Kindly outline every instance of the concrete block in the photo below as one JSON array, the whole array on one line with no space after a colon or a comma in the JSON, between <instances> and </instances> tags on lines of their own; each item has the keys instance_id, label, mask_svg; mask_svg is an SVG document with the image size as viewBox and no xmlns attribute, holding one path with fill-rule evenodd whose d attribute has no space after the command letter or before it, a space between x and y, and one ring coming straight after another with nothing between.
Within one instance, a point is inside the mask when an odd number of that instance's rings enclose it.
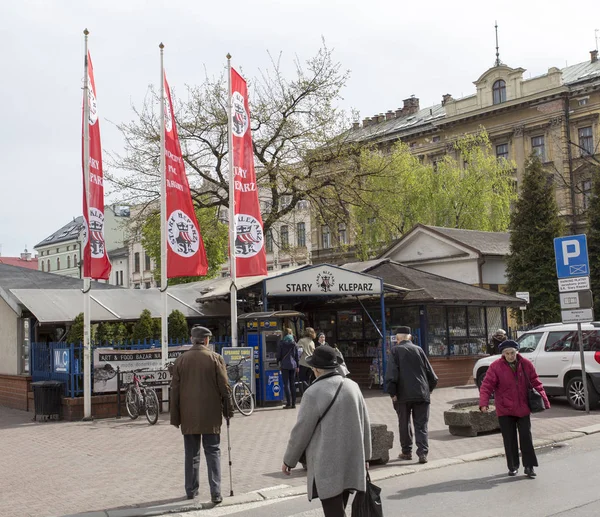
<instances>
[{"instance_id":1,"label":"concrete block","mask_svg":"<svg viewBox=\"0 0 600 517\"><path fill-rule=\"evenodd\" d=\"M458 403L454 405L448 410L444 412L444 423L449 426L449 431L452 435L459 436L475 437L479 433L493 431L499 429L499 424L494 405L490 405L488 413L484 413L479 410L479 406L471 401Z\"/></svg>"},{"instance_id":2,"label":"concrete block","mask_svg":"<svg viewBox=\"0 0 600 517\"><path fill-rule=\"evenodd\" d=\"M393 448L394 433L387 430L387 425L383 424L371 424L371 432L372 454L369 462L375 464L386 464L389 460L389 451Z\"/></svg>"}]
</instances>

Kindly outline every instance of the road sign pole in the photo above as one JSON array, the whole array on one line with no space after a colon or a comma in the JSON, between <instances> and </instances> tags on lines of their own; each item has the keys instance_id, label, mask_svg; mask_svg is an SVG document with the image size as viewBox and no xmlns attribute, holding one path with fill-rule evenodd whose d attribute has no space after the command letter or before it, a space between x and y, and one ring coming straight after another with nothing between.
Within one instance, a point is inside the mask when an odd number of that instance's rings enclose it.
<instances>
[{"instance_id":1,"label":"road sign pole","mask_svg":"<svg viewBox=\"0 0 600 517\"><path fill-rule=\"evenodd\" d=\"M577 323L577 327L579 347L581 366L583 387L584 391L585 403L585 410L588 415L590 412L589 403L589 399L588 392L589 394L588 385L585 365L584 350L583 341L582 336L581 323Z\"/></svg>"}]
</instances>

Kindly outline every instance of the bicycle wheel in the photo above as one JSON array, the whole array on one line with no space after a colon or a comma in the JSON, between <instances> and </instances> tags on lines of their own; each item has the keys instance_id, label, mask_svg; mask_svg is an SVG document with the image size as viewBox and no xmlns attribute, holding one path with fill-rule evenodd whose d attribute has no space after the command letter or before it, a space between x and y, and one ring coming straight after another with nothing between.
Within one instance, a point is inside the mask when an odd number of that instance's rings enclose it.
<instances>
[{"instance_id":1,"label":"bicycle wheel","mask_svg":"<svg viewBox=\"0 0 600 517\"><path fill-rule=\"evenodd\" d=\"M156 424L158 419L159 411L159 401L156 392L152 389L146 389L145 394L146 394L145 401L145 411L148 422L152 425Z\"/></svg>"},{"instance_id":2,"label":"bicycle wheel","mask_svg":"<svg viewBox=\"0 0 600 517\"><path fill-rule=\"evenodd\" d=\"M127 390L126 395L126 399L125 403L127 411L131 419L136 419L139 415L139 397L134 385L130 385Z\"/></svg>"},{"instance_id":3,"label":"bicycle wheel","mask_svg":"<svg viewBox=\"0 0 600 517\"><path fill-rule=\"evenodd\" d=\"M248 385L242 382L239 382L234 385L233 396L234 402L238 410L245 416L251 415L254 409L254 399L251 391Z\"/></svg>"}]
</instances>

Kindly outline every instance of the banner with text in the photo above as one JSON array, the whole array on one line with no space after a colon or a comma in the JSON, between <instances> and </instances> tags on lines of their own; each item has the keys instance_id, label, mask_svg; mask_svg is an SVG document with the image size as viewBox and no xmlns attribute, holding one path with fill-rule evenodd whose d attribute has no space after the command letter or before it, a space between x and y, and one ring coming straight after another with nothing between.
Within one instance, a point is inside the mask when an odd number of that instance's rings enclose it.
<instances>
[{"instance_id":1,"label":"banner with text","mask_svg":"<svg viewBox=\"0 0 600 517\"><path fill-rule=\"evenodd\" d=\"M87 57L88 89L87 101L89 105L89 120L85 121L85 108L82 120L82 154L84 231L83 238L83 276L88 278L109 280L111 266L106 249L104 234L104 196L103 177L102 154L95 82L91 58L88 51ZM84 137L83 126L86 122L89 127L89 158L85 156L83 142ZM89 185L86 185L85 170L85 158L89 160ZM89 211L87 200L86 191L89 187Z\"/></svg>"},{"instance_id":2,"label":"banner with text","mask_svg":"<svg viewBox=\"0 0 600 517\"><path fill-rule=\"evenodd\" d=\"M191 196L178 136L169 86L164 74L164 91L165 147L166 201L167 213L161 216L166 217L167 259L167 278L172 278L186 276L205 276L209 267L204 245Z\"/></svg>"},{"instance_id":3,"label":"banner with text","mask_svg":"<svg viewBox=\"0 0 600 517\"><path fill-rule=\"evenodd\" d=\"M110 348L94 348L93 393L117 392L117 367L120 372L131 372L135 370L146 369L139 374L148 378L143 381L151 385L166 385L170 383L171 375L167 369L162 369L161 354L161 348L134 350L117 350ZM183 353L191 347L191 344L177 347L169 347L168 354L168 361L173 362ZM133 381L132 376L124 375L122 379L125 385Z\"/></svg>"},{"instance_id":4,"label":"banner with text","mask_svg":"<svg viewBox=\"0 0 600 517\"><path fill-rule=\"evenodd\" d=\"M243 277L267 274L266 256L264 246L265 241L256 180L252 140L250 125L250 114L246 81L233 69L231 69L231 105L233 153L234 209L235 219L235 249L230 252L236 256L236 277Z\"/></svg>"}]
</instances>

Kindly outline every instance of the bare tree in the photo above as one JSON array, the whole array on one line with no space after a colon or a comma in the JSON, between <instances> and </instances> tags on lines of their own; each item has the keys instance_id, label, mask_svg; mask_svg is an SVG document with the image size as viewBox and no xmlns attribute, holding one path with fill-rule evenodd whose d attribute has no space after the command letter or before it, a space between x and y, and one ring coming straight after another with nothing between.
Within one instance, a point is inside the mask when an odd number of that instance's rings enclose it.
<instances>
[{"instance_id":1,"label":"bare tree","mask_svg":"<svg viewBox=\"0 0 600 517\"><path fill-rule=\"evenodd\" d=\"M356 192L362 185L360 171L355 170L357 151L347 138L349 123L347 115L336 106L349 76L333 58L332 51L324 43L316 55L303 64L297 57L294 61L296 75L290 80L284 75L281 55L271 59L270 67L249 83L251 93L250 104L255 162L261 198L269 208L263 212L265 230L294 209L299 200L306 200L323 213L322 218L339 217L348 211L348 207L357 202ZM188 99L177 98L175 110L183 156L187 169L194 200L198 207L228 206L227 79L223 75L215 80L207 78L203 84L188 88ZM111 155L111 170L107 177L122 198L135 203L150 203L160 195L159 161L160 125L158 94L151 86L141 108L133 106L134 120L117 125L125 141L125 153Z\"/></svg>"}]
</instances>

